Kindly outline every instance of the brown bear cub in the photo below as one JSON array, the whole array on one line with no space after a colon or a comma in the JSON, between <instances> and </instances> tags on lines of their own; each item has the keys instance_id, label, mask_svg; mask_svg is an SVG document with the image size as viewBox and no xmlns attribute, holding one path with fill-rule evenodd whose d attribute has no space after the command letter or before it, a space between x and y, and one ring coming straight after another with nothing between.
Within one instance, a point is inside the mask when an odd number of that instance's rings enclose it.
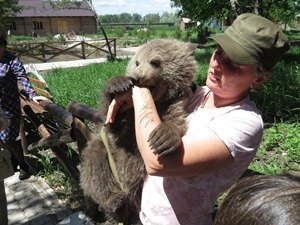
<instances>
[{"instance_id":1,"label":"brown bear cub","mask_svg":"<svg viewBox=\"0 0 300 225\"><path fill-rule=\"evenodd\" d=\"M193 54L195 49L192 45L175 40L167 39L155 39L142 46L129 62L127 69L126 76L115 76L109 80L103 94L100 109L105 122L108 107L115 94L129 89L134 85L146 87L151 91L157 110L162 122L150 135L149 141L153 146L155 153L162 157L168 157L179 149L181 142L181 137L185 134L186 128L187 104L192 92L197 69ZM138 224L142 186L146 175L145 168L136 143L135 134L133 109L129 109L124 112L118 112L115 122L101 128L101 138L97 137L88 142L88 146L82 152L80 183L85 195L96 203L99 211L105 214L106 220L112 223L119 222L126 224Z\"/></svg>"}]
</instances>

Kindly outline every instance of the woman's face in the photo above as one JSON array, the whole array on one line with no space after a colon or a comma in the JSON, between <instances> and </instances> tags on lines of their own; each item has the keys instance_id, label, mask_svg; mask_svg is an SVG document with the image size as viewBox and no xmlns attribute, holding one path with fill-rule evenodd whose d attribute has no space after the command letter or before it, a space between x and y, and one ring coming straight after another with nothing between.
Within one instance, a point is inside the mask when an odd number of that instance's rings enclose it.
<instances>
[{"instance_id":1,"label":"woman's face","mask_svg":"<svg viewBox=\"0 0 300 225\"><path fill-rule=\"evenodd\" d=\"M230 99L241 98L247 94L251 87L255 87L256 83L262 78L258 74L257 69L257 65L238 65L233 63L219 45L211 57L207 77L206 84L211 90L214 94L222 98Z\"/></svg>"}]
</instances>

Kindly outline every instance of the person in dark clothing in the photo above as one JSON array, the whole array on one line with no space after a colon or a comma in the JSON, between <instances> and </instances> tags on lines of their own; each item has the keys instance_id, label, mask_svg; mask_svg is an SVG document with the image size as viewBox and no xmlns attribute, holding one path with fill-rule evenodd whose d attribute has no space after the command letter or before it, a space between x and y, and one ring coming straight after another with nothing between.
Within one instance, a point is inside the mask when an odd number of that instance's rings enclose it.
<instances>
[{"instance_id":1,"label":"person in dark clothing","mask_svg":"<svg viewBox=\"0 0 300 225\"><path fill-rule=\"evenodd\" d=\"M21 143L21 141L16 139L19 135L21 118L21 111L19 94L18 83L19 83L27 94L29 98L38 103L39 100L45 100L44 96L37 96L28 78L22 62L13 54L6 50L7 40L7 31L0 27L0 109L3 111L2 116L3 121L7 120L7 127L0 130L0 147L9 150L12 156L12 163L15 169L19 166L20 173L19 178L21 180L28 179L31 175L30 168L25 159Z\"/></svg>"}]
</instances>

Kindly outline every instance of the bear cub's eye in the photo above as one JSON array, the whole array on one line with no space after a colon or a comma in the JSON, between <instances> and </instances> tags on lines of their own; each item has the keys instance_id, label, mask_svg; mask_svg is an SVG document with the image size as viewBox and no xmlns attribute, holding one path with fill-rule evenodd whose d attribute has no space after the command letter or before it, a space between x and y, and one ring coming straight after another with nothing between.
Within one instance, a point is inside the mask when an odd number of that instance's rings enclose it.
<instances>
[{"instance_id":1,"label":"bear cub's eye","mask_svg":"<svg viewBox=\"0 0 300 225\"><path fill-rule=\"evenodd\" d=\"M158 68L160 67L161 61L157 59L154 59L150 61L150 63L153 67Z\"/></svg>"},{"instance_id":2,"label":"bear cub's eye","mask_svg":"<svg viewBox=\"0 0 300 225\"><path fill-rule=\"evenodd\" d=\"M136 66L139 66L140 65L139 61L137 61L135 62Z\"/></svg>"}]
</instances>

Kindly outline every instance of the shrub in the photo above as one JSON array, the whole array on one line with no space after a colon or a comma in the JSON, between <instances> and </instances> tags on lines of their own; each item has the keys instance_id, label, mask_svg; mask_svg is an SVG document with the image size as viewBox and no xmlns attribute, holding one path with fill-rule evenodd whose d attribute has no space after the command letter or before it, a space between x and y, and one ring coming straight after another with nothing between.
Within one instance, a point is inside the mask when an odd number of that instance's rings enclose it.
<instances>
[{"instance_id":1,"label":"shrub","mask_svg":"<svg viewBox=\"0 0 300 225\"><path fill-rule=\"evenodd\" d=\"M299 150L300 142L300 125L297 121L296 123L278 123L265 130L262 142L257 154L254 160L250 166L250 168L256 171L266 174L274 174L281 173L289 171L300 171L300 154Z\"/></svg>"}]
</instances>

